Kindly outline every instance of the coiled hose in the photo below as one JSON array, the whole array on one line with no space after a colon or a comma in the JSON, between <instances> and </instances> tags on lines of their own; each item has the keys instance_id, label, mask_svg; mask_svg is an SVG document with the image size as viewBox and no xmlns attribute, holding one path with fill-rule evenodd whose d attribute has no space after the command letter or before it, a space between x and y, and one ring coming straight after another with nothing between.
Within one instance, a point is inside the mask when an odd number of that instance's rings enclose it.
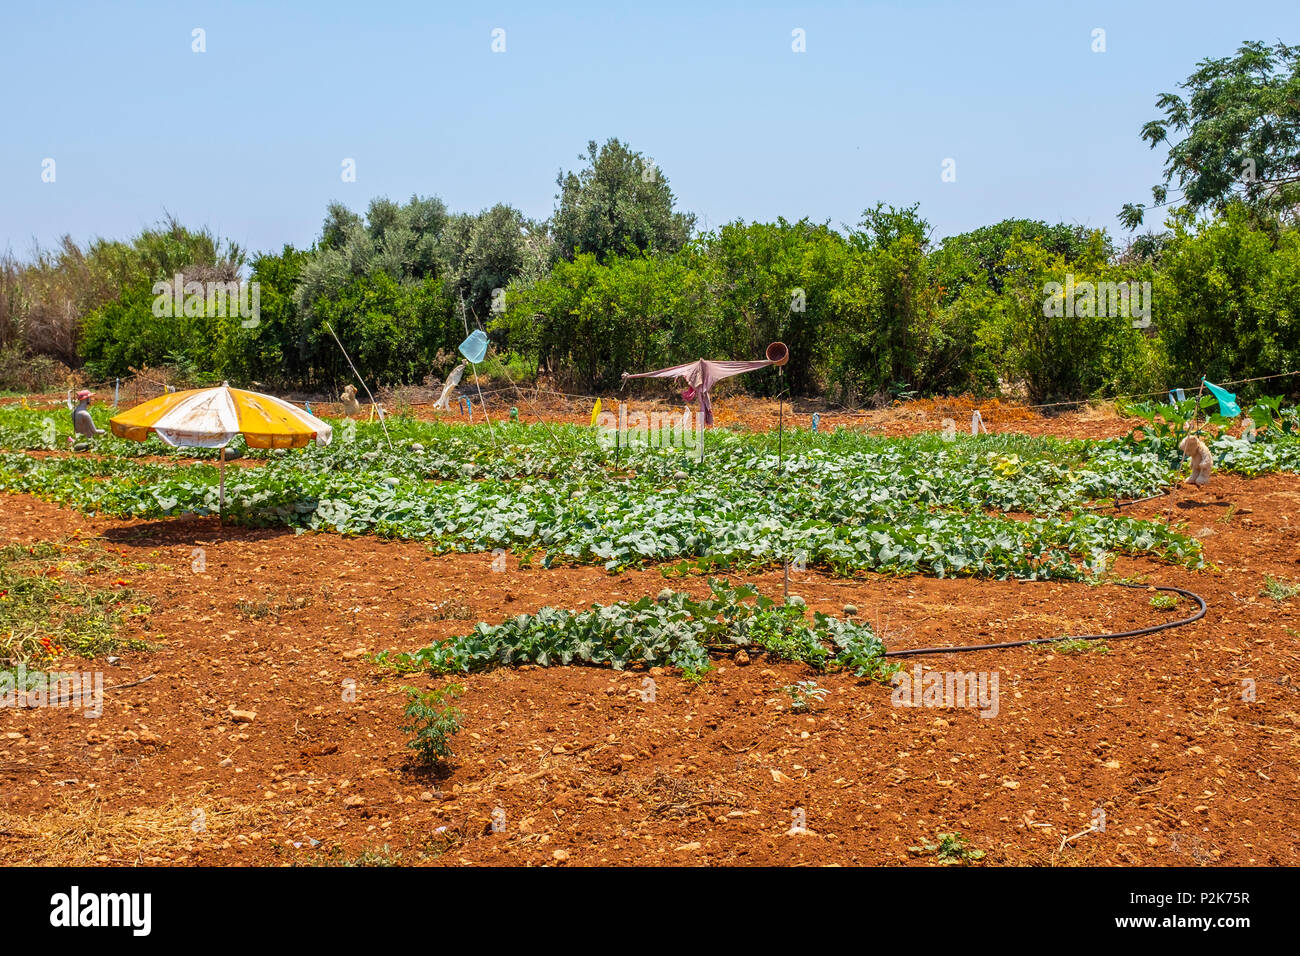
<instances>
[{"instance_id":1,"label":"coiled hose","mask_svg":"<svg viewBox=\"0 0 1300 956\"><path fill-rule=\"evenodd\" d=\"M1065 641L1089 641L1133 638L1194 623L1204 617L1207 612L1207 602L1198 594L1180 587L1113 582L1115 586L1144 590L1151 589L1178 594L1197 602L1198 610L1189 617L1128 631L1103 634L1071 635L1047 638L1037 638L1015 641L974 645L961 645L946 647L932 647L887 651L884 657L907 657L948 653L959 653L1012 648L1024 646L1047 644Z\"/></svg>"}]
</instances>

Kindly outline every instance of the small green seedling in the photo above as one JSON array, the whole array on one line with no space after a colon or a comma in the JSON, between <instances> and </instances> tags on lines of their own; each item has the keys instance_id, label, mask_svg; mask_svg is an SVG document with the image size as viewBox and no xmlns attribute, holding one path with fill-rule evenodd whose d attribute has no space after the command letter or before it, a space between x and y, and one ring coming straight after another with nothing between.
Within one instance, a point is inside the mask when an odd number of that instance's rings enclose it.
<instances>
[{"instance_id":1,"label":"small green seedling","mask_svg":"<svg viewBox=\"0 0 1300 956\"><path fill-rule=\"evenodd\" d=\"M820 687L815 681L806 680L785 686L781 689L791 698L791 710L797 712L805 712L811 709L813 704L822 702L828 693L827 689Z\"/></svg>"},{"instance_id":2,"label":"small green seedling","mask_svg":"<svg viewBox=\"0 0 1300 956\"><path fill-rule=\"evenodd\" d=\"M924 840L920 847L909 847L909 852L919 856L934 855L942 865L966 865L977 862L985 856L985 851L972 849L960 833L955 833L939 834L937 844Z\"/></svg>"},{"instance_id":3,"label":"small green seedling","mask_svg":"<svg viewBox=\"0 0 1300 956\"><path fill-rule=\"evenodd\" d=\"M1045 646L1067 656L1094 653L1101 655L1109 654L1109 648L1104 640L1094 640L1072 639L1052 643Z\"/></svg>"},{"instance_id":4,"label":"small green seedling","mask_svg":"<svg viewBox=\"0 0 1300 956\"><path fill-rule=\"evenodd\" d=\"M1298 584L1275 578L1269 575L1264 576L1264 587L1261 593L1278 602L1286 601L1300 593L1300 584Z\"/></svg>"},{"instance_id":5,"label":"small green seedling","mask_svg":"<svg viewBox=\"0 0 1300 956\"><path fill-rule=\"evenodd\" d=\"M1169 610L1175 607L1177 603L1177 595L1166 593L1162 593L1151 598L1149 603L1151 607L1161 610Z\"/></svg>"},{"instance_id":6,"label":"small green seedling","mask_svg":"<svg viewBox=\"0 0 1300 956\"><path fill-rule=\"evenodd\" d=\"M450 703L464 693L464 688L458 684L450 684L444 687L425 692L413 687L404 687L409 697L404 716L411 722L398 728L403 732L415 734L406 746L416 751L420 761L430 768L436 766L439 760L452 755L449 738L461 729L462 713Z\"/></svg>"}]
</instances>

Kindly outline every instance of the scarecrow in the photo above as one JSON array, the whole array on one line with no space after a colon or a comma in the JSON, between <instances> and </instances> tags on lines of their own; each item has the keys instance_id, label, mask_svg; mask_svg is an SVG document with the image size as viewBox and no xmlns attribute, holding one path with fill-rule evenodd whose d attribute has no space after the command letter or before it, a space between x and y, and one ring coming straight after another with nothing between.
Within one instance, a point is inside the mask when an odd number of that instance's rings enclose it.
<instances>
[{"instance_id":1,"label":"scarecrow","mask_svg":"<svg viewBox=\"0 0 1300 956\"><path fill-rule=\"evenodd\" d=\"M705 426L711 426L714 422L710 392L712 387L722 379L771 366L783 366L790 356L787 348L782 342L774 342L767 348L765 360L755 361L720 361L700 359L694 362L644 373L623 373L623 379L652 377L663 378L682 378L688 386L681 394L682 399L688 403L698 399Z\"/></svg>"},{"instance_id":2,"label":"scarecrow","mask_svg":"<svg viewBox=\"0 0 1300 956\"><path fill-rule=\"evenodd\" d=\"M76 436L81 436L82 441L73 436L68 437L68 443L77 451L87 450L90 446L90 441L105 432L97 428L89 411L89 406L93 393L85 388L76 393L77 403L74 407L70 394L67 403L68 407L72 414L73 428Z\"/></svg>"}]
</instances>

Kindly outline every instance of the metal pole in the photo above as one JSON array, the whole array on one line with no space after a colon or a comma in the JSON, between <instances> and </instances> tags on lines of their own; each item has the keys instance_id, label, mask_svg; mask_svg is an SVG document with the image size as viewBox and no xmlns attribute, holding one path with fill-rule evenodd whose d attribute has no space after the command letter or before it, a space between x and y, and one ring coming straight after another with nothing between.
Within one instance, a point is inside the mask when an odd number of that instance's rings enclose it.
<instances>
[{"instance_id":1,"label":"metal pole","mask_svg":"<svg viewBox=\"0 0 1300 956\"><path fill-rule=\"evenodd\" d=\"M224 468L225 462L226 446L222 445L220 449L219 462L219 522L224 523Z\"/></svg>"},{"instance_id":2,"label":"metal pole","mask_svg":"<svg viewBox=\"0 0 1300 956\"><path fill-rule=\"evenodd\" d=\"M778 415L779 429L778 449L779 465L779 471L783 471L783 391L779 393L779 411Z\"/></svg>"}]
</instances>

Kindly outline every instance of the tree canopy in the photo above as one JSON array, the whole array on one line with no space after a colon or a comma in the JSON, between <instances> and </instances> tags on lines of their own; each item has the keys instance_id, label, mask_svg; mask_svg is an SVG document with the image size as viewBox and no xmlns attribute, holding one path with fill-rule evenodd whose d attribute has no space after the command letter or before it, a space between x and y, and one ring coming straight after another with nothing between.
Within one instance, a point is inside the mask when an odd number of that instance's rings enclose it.
<instances>
[{"instance_id":1,"label":"tree canopy","mask_svg":"<svg viewBox=\"0 0 1300 956\"><path fill-rule=\"evenodd\" d=\"M674 253L686 243L694 229L694 214L674 211L674 196L663 173L653 161L626 146L614 137L598 148L595 140L589 141L583 170L557 175L559 205L554 213L552 228L557 256L570 260L577 254L591 253L601 263L613 256L649 251L664 254Z\"/></svg>"},{"instance_id":2,"label":"tree canopy","mask_svg":"<svg viewBox=\"0 0 1300 956\"><path fill-rule=\"evenodd\" d=\"M1300 46L1247 42L1231 57L1204 60L1180 87L1186 94L1164 93L1156 101L1164 115L1143 125L1141 135L1153 149L1163 143L1170 144L1162 183L1152 188L1153 207L1181 204L1195 214L1207 209L1222 213L1232 201L1240 201L1261 220L1276 216L1294 221L1300 205ZM1142 224L1147 205L1128 203L1120 211L1120 219L1129 230ZM1182 195L1170 197L1170 188L1174 183Z\"/></svg>"}]
</instances>

